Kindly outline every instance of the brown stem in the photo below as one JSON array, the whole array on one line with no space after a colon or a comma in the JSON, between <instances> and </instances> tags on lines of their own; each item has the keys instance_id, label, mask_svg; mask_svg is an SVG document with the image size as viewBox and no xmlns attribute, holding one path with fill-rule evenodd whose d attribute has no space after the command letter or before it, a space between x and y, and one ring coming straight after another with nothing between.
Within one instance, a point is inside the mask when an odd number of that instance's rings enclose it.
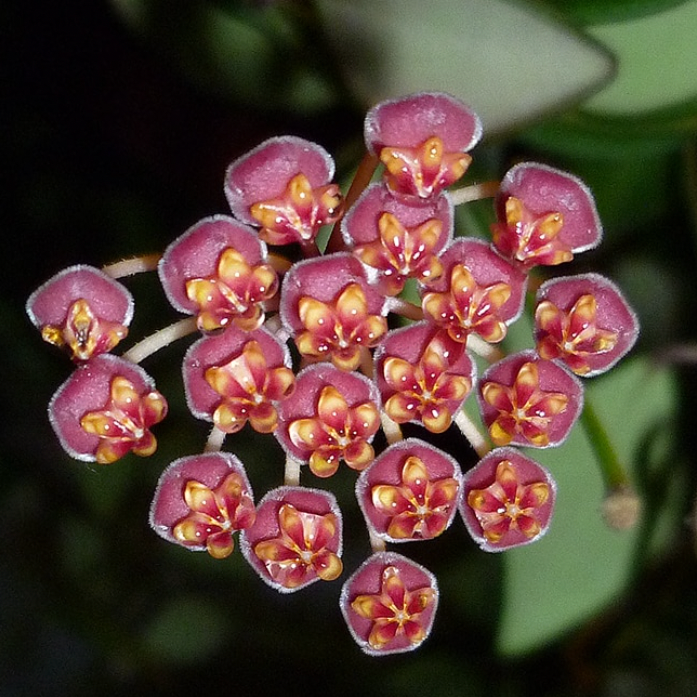
<instances>
[{"instance_id":1,"label":"brown stem","mask_svg":"<svg viewBox=\"0 0 697 697\"><path fill-rule=\"evenodd\" d=\"M367 152L359 165L356 171L354 178L344 199L343 203L345 212L352 206L360 195L370 182L379 163L378 156ZM345 248L342 237L341 230L341 219L335 223L329 238L325 250L326 254L343 251Z\"/></svg>"}]
</instances>

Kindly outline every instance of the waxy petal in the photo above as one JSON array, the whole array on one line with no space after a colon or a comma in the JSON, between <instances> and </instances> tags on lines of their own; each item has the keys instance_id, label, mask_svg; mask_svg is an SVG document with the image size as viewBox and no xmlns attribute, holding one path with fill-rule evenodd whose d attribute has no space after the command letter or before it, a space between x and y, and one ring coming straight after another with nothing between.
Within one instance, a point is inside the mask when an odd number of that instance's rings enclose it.
<instances>
[{"instance_id":1,"label":"waxy petal","mask_svg":"<svg viewBox=\"0 0 697 697\"><path fill-rule=\"evenodd\" d=\"M429 634L438 602L438 591L435 577L422 567L398 554L384 552L375 554L365 561L343 586L340 605L351 634L362 649L368 654L379 655L409 651L418 647Z\"/></svg>"},{"instance_id":2,"label":"waxy petal","mask_svg":"<svg viewBox=\"0 0 697 697\"><path fill-rule=\"evenodd\" d=\"M460 510L469 532L485 551L498 551L533 542L547 532L553 510L556 492L556 486L548 471L539 464L512 448L500 448L490 452L464 477L464 494L460 502Z\"/></svg>"}]
</instances>

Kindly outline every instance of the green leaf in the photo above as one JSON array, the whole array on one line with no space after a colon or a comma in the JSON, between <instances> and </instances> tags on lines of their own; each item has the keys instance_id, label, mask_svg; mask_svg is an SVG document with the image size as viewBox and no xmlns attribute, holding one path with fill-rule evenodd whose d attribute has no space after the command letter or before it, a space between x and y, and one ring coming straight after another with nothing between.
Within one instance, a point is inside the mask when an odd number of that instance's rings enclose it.
<instances>
[{"instance_id":1,"label":"green leaf","mask_svg":"<svg viewBox=\"0 0 697 697\"><path fill-rule=\"evenodd\" d=\"M683 3L686 0L612 0L608 3L608 0L545 0L546 4L555 8L566 16L582 24L595 24L622 21L648 16Z\"/></svg>"},{"instance_id":2,"label":"green leaf","mask_svg":"<svg viewBox=\"0 0 697 697\"><path fill-rule=\"evenodd\" d=\"M602 521L599 510L604 494L604 486L593 449L581 425L577 424L568 441L561 448L539 451L528 451L529 455L550 469L558 484L557 505L550 530L543 539L529 546L504 553L504 602L497 643L499 651L507 656L523 654L551 641L604 608L620 595L630 579L637 549L642 546L640 536L649 534L642 526L623 532L610 530ZM675 390L672 373L654 368L642 357L627 360L609 373L588 382L586 392L607 429L620 458L638 480L638 463L645 463L646 435L654 426L660 433L671 420Z\"/></svg>"},{"instance_id":3,"label":"green leaf","mask_svg":"<svg viewBox=\"0 0 697 697\"><path fill-rule=\"evenodd\" d=\"M486 131L498 131L518 126L550 110L556 110L597 88L612 76L613 62L606 52L549 15L536 12L529 6L497 0L347 0L318 0L317 4L330 42L354 92L367 105L388 98L416 91L446 91L471 105L482 117Z\"/></svg>"},{"instance_id":4,"label":"green leaf","mask_svg":"<svg viewBox=\"0 0 697 697\"><path fill-rule=\"evenodd\" d=\"M695 100L697 96L697 50L695 40L697 33L697 0L691 0L659 13L622 22L599 25L586 28L589 34L613 52L618 60L618 73L612 83L585 103L584 107L594 112L610 115L625 114L635 116L640 113L661 110Z\"/></svg>"}]
</instances>

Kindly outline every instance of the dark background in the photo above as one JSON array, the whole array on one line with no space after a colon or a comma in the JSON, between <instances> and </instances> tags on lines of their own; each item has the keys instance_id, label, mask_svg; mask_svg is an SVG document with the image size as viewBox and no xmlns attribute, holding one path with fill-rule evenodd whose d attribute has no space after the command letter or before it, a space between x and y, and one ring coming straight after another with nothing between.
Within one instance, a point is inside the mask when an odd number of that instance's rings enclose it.
<instances>
[{"instance_id":1,"label":"dark background","mask_svg":"<svg viewBox=\"0 0 697 697\"><path fill-rule=\"evenodd\" d=\"M697 658L697 571L693 532L687 520L696 486L691 445L694 428L694 383L691 366L679 368L678 412L684 443L675 443L675 462L688 482L676 506L681 520L664 553L640 573L621 601L544 649L512 662L495 656L493 640L499 608L500 560L475 551L462 530L431 548L419 559L438 573L454 572L468 599L439 615L435 633L418 653L376 660L363 656L346 633L332 588L313 588L312 605L300 595L280 596L257 581L238 556L231 564L211 564L209 559L166 545L147 529L147 509L161 463L204 443L206 428L187 419L177 372L161 365L179 361L183 349L171 346L158 357L158 384L171 398L171 423L162 425L159 464L130 458L113 468L100 469L73 462L59 450L45 416L45 404L70 370L62 356L43 345L22 309L28 293L62 267L79 262L99 265L130 255L158 251L202 216L226 211L221 177L229 161L270 135L289 132L315 139L349 163L362 118L337 77L336 98L329 108L310 115L221 96L190 79L148 41L129 32L105 2L6 2L0 8L1 41L2 217L5 268L0 274L3 360L0 477L0 695L117 695L136 692L173 695L218 691L235 694L432 695L693 695ZM688 352L694 335L694 224L685 187L694 153L694 133L679 137L661 165L668 174L650 219L623 221L637 234L626 242L620 224L613 254L620 256L630 247L663 271L673 307L670 321L651 325L638 350L666 359L676 343ZM137 310L134 336L174 319L153 278L137 278L129 285L137 297L149 297ZM545 151L545 131L519 134L490 144L493 163ZM273 480L274 449L251 437L239 454L260 459L259 484ZM358 546L347 549L347 565L355 566L367 551ZM338 489L350 496L350 477L338 474Z\"/></svg>"}]
</instances>

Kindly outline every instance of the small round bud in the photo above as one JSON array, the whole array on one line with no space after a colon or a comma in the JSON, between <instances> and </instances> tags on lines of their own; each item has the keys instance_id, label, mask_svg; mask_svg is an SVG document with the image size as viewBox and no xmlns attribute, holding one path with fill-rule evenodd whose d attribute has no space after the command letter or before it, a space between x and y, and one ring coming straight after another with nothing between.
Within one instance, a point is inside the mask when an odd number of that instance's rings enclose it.
<instances>
[{"instance_id":1,"label":"small round bud","mask_svg":"<svg viewBox=\"0 0 697 697\"><path fill-rule=\"evenodd\" d=\"M637 523L641 514L642 504L641 499L631 486L621 485L613 489L609 490L603 502L601 511L604 520L608 527L615 530L627 530L633 528Z\"/></svg>"}]
</instances>

